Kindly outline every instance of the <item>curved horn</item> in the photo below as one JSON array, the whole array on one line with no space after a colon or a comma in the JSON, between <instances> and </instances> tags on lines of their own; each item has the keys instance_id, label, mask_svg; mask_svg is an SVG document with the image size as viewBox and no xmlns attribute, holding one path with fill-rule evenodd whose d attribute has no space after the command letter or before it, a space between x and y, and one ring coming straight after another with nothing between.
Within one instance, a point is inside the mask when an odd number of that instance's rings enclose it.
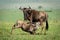
<instances>
[{"instance_id":1,"label":"curved horn","mask_svg":"<svg viewBox=\"0 0 60 40\"><path fill-rule=\"evenodd\" d=\"M30 9L31 9L30 5L29 8Z\"/></svg>"},{"instance_id":2,"label":"curved horn","mask_svg":"<svg viewBox=\"0 0 60 40\"><path fill-rule=\"evenodd\" d=\"M19 9L22 10L21 6Z\"/></svg>"}]
</instances>

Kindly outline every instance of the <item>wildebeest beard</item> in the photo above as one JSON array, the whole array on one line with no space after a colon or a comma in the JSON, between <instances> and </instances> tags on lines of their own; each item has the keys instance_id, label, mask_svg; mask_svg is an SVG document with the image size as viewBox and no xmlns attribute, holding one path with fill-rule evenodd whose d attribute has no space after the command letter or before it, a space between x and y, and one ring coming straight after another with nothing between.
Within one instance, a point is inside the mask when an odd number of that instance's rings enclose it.
<instances>
[{"instance_id":1,"label":"wildebeest beard","mask_svg":"<svg viewBox=\"0 0 60 40\"><path fill-rule=\"evenodd\" d=\"M31 11L29 10L25 10L27 11L23 11L24 15L24 20L29 20L30 21L29 17L31 16Z\"/></svg>"}]
</instances>

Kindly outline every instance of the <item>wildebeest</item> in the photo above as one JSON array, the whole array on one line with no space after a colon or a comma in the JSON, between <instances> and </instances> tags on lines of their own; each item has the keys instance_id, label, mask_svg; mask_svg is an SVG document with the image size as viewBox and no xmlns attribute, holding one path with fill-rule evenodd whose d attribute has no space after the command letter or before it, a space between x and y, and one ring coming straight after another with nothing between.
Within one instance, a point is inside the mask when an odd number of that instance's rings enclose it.
<instances>
[{"instance_id":1,"label":"wildebeest","mask_svg":"<svg viewBox=\"0 0 60 40\"><path fill-rule=\"evenodd\" d=\"M13 26L11 32L11 34L13 30L17 28L21 28L22 30L31 34L35 34L35 30L37 30L36 25L34 24L30 25L30 23L26 23L28 22L18 20Z\"/></svg>"},{"instance_id":2,"label":"wildebeest","mask_svg":"<svg viewBox=\"0 0 60 40\"><path fill-rule=\"evenodd\" d=\"M40 22L40 25L43 26L43 22L46 22L46 26L47 27L42 27L42 31L43 29L44 28L46 30L48 30L48 17L47 13L43 11L39 11L32 9L30 8L32 7L26 8L20 8L22 7L18 8L23 11L24 15L24 20L28 20L32 23L36 22ZM45 33L46 35L46 32Z\"/></svg>"}]
</instances>

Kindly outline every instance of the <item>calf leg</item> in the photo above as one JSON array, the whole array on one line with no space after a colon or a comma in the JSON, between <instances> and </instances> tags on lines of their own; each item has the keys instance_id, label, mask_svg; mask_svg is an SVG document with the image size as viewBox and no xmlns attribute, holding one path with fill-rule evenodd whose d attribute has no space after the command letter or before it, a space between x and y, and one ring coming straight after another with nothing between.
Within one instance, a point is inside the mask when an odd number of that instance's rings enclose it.
<instances>
[{"instance_id":1,"label":"calf leg","mask_svg":"<svg viewBox=\"0 0 60 40\"><path fill-rule=\"evenodd\" d=\"M30 33L31 34L35 34L35 27L31 26L30 27L29 31Z\"/></svg>"},{"instance_id":2,"label":"calf leg","mask_svg":"<svg viewBox=\"0 0 60 40\"><path fill-rule=\"evenodd\" d=\"M29 33L31 34L35 34L34 33L30 31Z\"/></svg>"},{"instance_id":3,"label":"calf leg","mask_svg":"<svg viewBox=\"0 0 60 40\"><path fill-rule=\"evenodd\" d=\"M29 33L31 34L35 34L35 31L30 31Z\"/></svg>"},{"instance_id":4,"label":"calf leg","mask_svg":"<svg viewBox=\"0 0 60 40\"><path fill-rule=\"evenodd\" d=\"M11 32L12 35L13 30L14 28L15 30L15 23L12 27Z\"/></svg>"}]
</instances>

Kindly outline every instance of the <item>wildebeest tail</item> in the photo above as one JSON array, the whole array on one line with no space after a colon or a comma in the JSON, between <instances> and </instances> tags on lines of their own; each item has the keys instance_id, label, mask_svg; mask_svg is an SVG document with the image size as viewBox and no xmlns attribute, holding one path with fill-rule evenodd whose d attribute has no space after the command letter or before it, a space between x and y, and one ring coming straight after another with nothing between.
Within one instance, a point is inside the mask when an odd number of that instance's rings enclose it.
<instances>
[{"instance_id":1,"label":"wildebeest tail","mask_svg":"<svg viewBox=\"0 0 60 40\"><path fill-rule=\"evenodd\" d=\"M48 21L46 19L46 30L48 30L49 24L48 26Z\"/></svg>"}]
</instances>

